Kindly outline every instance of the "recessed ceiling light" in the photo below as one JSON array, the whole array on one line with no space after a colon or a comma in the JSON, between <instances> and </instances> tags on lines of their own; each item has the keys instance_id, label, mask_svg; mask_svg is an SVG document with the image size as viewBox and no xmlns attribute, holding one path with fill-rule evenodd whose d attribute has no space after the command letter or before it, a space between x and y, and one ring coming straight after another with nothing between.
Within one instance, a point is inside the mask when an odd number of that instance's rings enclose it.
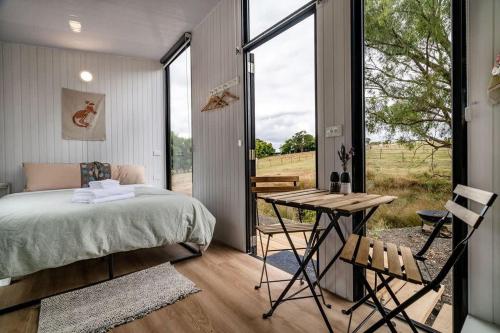
<instances>
[{"instance_id":1,"label":"recessed ceiling light","mask_svg":"<svg viewBox=\"0 0 500 333\"><path fill-rule=\"evenodd\" d=\"M92 81L93 77L93 76L89 71L85 71L85 70L80 72L80 76L81 80L85 82L89 82Z\"/></svg>"},{"instance_id":2,"label":"recessed ceiling light","mask_svg":"<svg viewBox=\"0 0 500 333\"><path fill-rule=\"evenodd\" d=\"M81 22L74 20L69 20L69 25L71 30L76 33L80 33L81 31L82 25L81 27Z\"/></svg>"}]
</instances>

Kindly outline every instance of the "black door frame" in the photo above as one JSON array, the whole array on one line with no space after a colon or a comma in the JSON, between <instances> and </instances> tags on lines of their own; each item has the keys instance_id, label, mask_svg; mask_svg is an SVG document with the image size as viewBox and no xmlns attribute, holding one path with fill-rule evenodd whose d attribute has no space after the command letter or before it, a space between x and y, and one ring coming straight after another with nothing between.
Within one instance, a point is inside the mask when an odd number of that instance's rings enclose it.
<instances>
[{"instance_id":1,"label":"black door frame","mask_svg":"<svg viewBox=\"0 0 500 333\"><path fill-rule=\"evenodd\" d=\"M253 71L249 71L249 67L253 65L253 55L251 51L282 33L312 15L314 16L314 44L315 92L315 132L316 148L318 135L317 127L317 82L316 78L317 72L316 10L316 0L311 0L304 5L263 32L251 39L250 34L249 0L241 0L241 25L244 74L244 118L245 122L244 126L245 130L245 188L246 216L246 245L247 253L256 254L256 244L252 244L252 240L256 234L256 219L255 214L256 208L256 204L251 192L251 186L250 177L255 175L256 169L255 160L251 158L250 152L255 149L255 129L254 127L255 109L253 101L255 96L254 77ZM318 160L316 151L316 183L318 179Z\"/></svg>"},{"instance_id":2,"label":"black door frame","mask_svg":"<svg viewBox=\"0 0 500 333\"><path fill-rule=\"evenodd\" d=\"M160 62L163 66L165 71L165 130L166 128L165 139L166 147L165 145L166 181L166 188L172 191L171 162L172 161L170 145L171 120L170 95L171 90L170 85L170 65L190 46L191 40L191 32L185 32L167 52L161 59Z\"/></svg>"},{"instance_id":3,"label":"black door frame","mask_svg":"<svg viewBox=\"0 0 500 333\"><path fill-rule=\"evenodd\" d=\"M467 125L465 119L465 109L467 105L466 31L467 21L465 0L452 0L451 4L452 18L452 140L452 186L454 187L458 184L467 184ZM352 127L353 139L352 146L356 147L357 153L353 160L353 191L366 191L365 176L365 149L364 138L365 134L364 107L364 24L364 0L351 0L351 52ZM468 312L468 275L467 250L453 270L453 332L460 332ZM464 239L467 234L467 227L463 222L453 220L453 237L452 242L454 246ZM362 296L364 291L359 278L359 274L365 274L360 270L354 270L353 275L353 293L356 300ZM360 221L359 217L354 219L354 224Z\"/></svg>"}]
</instances>

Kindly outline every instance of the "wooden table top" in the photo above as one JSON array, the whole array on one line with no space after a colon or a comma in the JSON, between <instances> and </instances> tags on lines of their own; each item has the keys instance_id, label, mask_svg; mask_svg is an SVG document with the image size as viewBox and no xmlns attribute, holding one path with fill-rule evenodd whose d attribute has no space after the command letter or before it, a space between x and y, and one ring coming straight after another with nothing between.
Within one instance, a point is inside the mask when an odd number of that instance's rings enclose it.
<instances>
[{"instance_id":1,"label":"wooden table top","mask_svg":"<svg viewBox=\"0 0 500 333\"><path fill-rule=\"evenodd\" d=\"M394 201L398 197L384 195L360 193L352 193L347 195L341 194L332 194L325 190L313 189L305 189L296 191L277 193L263 194L259 194L258 198L263 199L267 202L282 205L319 211L331 212L336 211L342 214L349 215L356 212L363 211L367 209Z\"/></svg>"}]
</instances>

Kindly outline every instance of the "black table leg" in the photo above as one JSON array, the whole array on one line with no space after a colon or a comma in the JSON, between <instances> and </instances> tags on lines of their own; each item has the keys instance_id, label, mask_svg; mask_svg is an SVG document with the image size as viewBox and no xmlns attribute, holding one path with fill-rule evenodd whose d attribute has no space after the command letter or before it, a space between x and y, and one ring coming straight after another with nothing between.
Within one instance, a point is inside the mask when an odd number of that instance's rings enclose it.
<instances>
[{"instance_id":1,"label":"black table leg","mask_svg":"<svg viewBox=\"0 0 500 333\"><path fill-rule=\"evenodd\" d=\"M107 259L108 265L108 276L109 280L113 279L114 277L114 261L113 254L109 254Z\"/></svg>"},{"instance_id":2,"label":"black table leg","mask_svg":"<svg viewBox=\"0 0 500 333\"><path fill-rule=\"evenodd\" d=\"M285 289L280 295L269 311L263 315L263 318L267 318L271 316L276 308L281 304L284 298L301 273L302 273L310 290L311 290L313 297L327 327L329 332L333 332L333 329L316 294L314 286L311 282L306 270L306 268L309 262L318 250L321 243L325 240L327 235L333 226L329 225L324 232L317 243L312 247L309 253L302 261L299 256L287 229L277 208L274 202L272 206L289 242L295 256L299 264L299 270L294 275ZM312 233L315 233L321 219L318 218L313 227Z\"/></svg>"}]
</instances>

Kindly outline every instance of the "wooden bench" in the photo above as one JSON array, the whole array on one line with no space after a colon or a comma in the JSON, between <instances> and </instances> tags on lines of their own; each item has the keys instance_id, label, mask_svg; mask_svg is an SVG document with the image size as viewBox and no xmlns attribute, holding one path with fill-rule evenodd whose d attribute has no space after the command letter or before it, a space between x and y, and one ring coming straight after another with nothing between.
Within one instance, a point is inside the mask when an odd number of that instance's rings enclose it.
<instances>
[{"instance_id":1,"label":"wooden bench","mask_svg":"<svg viewBox=\"0 0 500 333\"><path fill-rule=\"evenodd\" d=\"M299 176L254 176L250 178L251 180L251 193L272 193L293 191L299 189L298 184L299 180ZM275 185L275 183L291 183L294 185L287 184L279 185ZM261 183L264 183L264 186L257 186Z\"/></svg>"}]
</instances>

